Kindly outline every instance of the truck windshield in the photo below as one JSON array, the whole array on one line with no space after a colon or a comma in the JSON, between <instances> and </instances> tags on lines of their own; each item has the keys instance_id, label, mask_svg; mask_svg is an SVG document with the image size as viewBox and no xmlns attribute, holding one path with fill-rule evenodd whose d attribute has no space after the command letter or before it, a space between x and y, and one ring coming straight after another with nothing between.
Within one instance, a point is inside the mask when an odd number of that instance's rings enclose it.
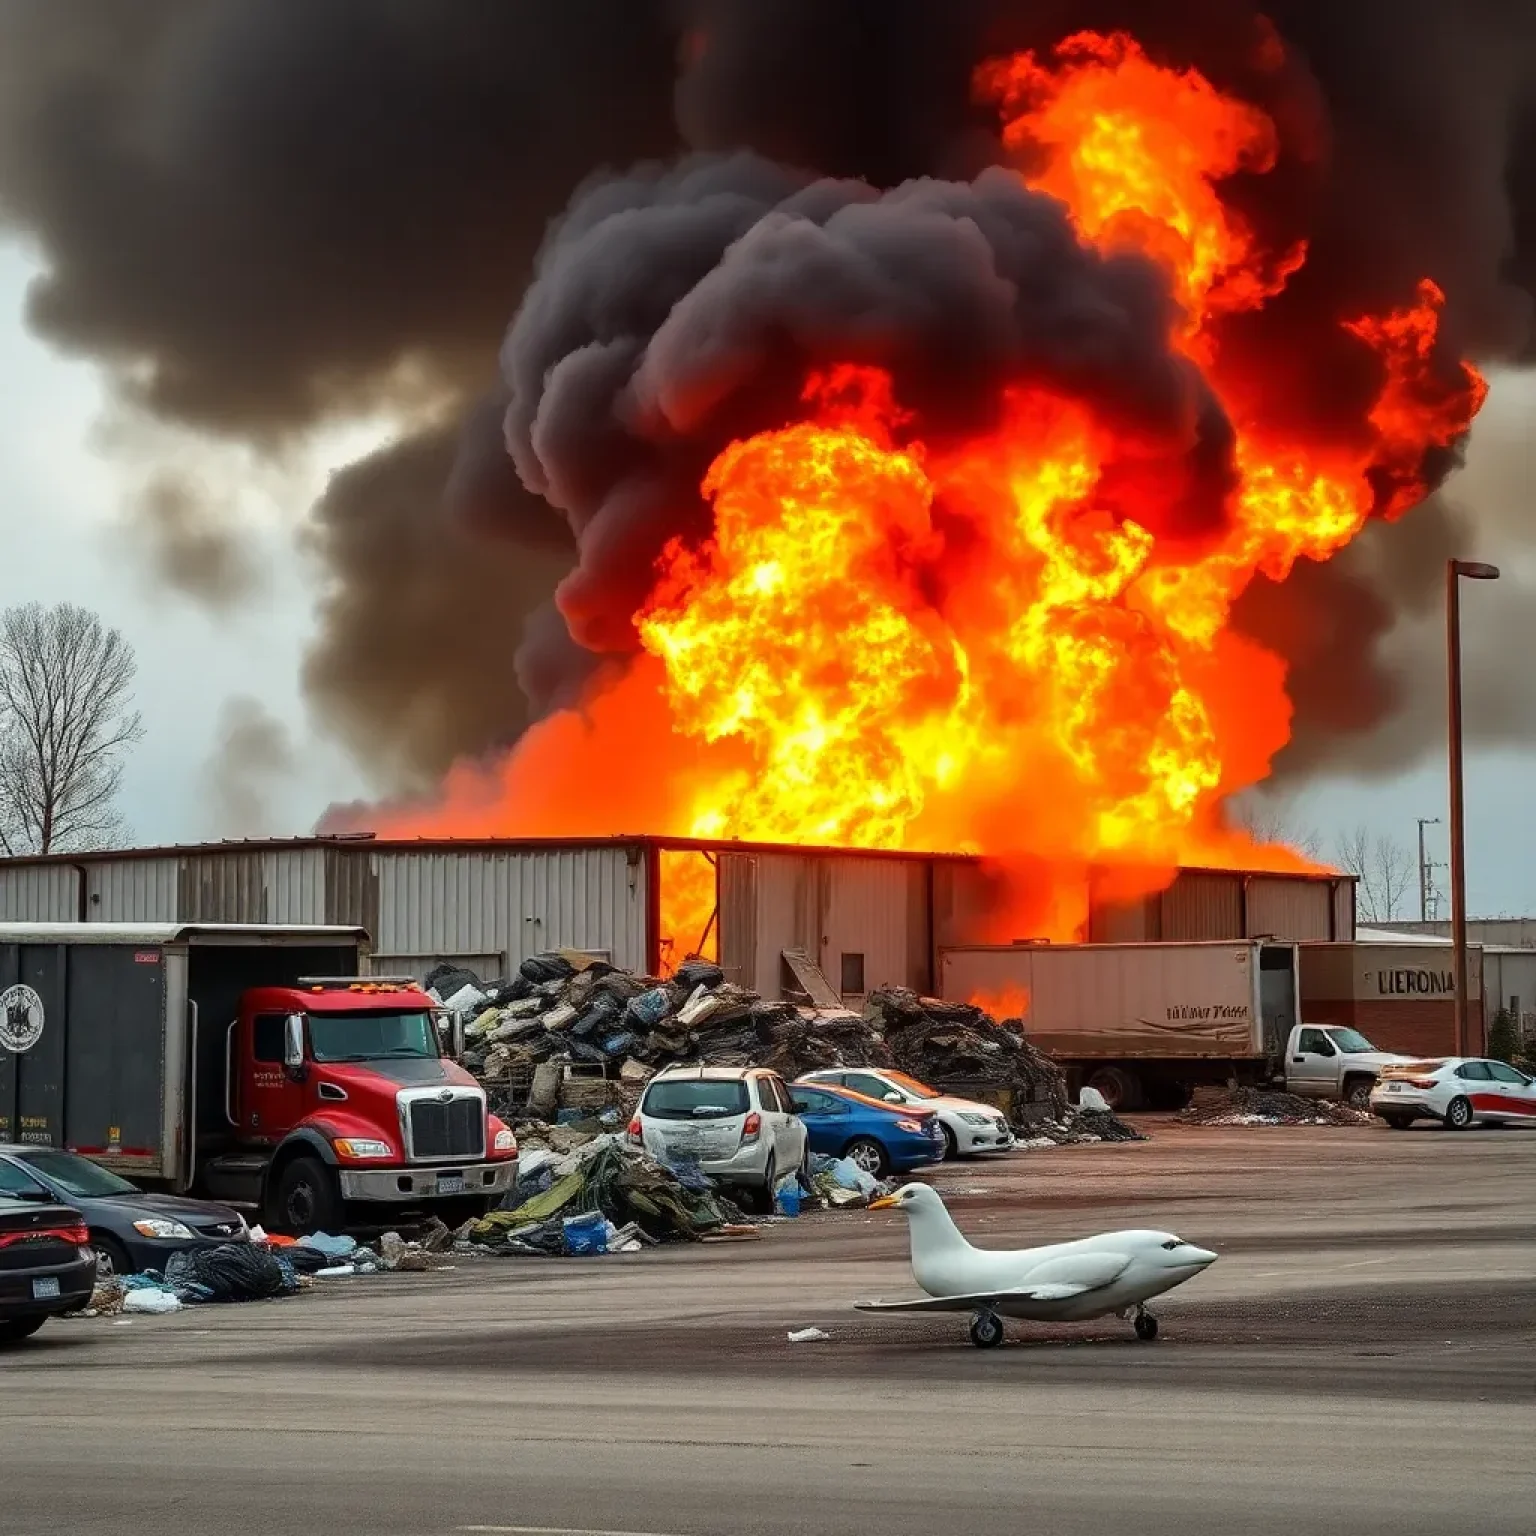
<instances>
[{"instance_id":1,"label":"truck windshield","mask_svg":"<svg viewBox=\"0 0 1536 1536\"><path fill-rule=\"evenodd\" d=\"M1343 1053L1373 1052L1376 1048L1369 1040L1357 1031L1349 1028L1331 1028L1325 1031Z\"/></svg>"},{"instance_id":2,"label":"truck windshield","mask_svg":"<svg viewBox=\"0 0 1536 1536\"><path fill-rule=\"evenodd\" d=\"M312 1056L317 1063L361 1062L374 1059L435 1058L441 1053L429 1011L357 1011L309 1014L309 1027Z\"/></svg>"}]
</instances>

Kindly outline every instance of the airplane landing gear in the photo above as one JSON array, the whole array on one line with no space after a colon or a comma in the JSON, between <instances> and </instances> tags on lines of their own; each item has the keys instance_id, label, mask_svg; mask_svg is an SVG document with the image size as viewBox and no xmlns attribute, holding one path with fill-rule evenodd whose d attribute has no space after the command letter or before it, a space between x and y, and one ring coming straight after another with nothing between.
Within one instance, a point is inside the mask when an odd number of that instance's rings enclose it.
<instances>
[{"instance_id":1,"label":"airplane landing gear","mask_svg":"<svg viewBox=\"0 0 1536 1536\"><path fill-rule=\"evenodd\" d=\"M1155 1316L1141 1308L1138 1308L1134 1320L1134 1329L1137 1339L1148 1342L1154 1340L1158 1333L1158 1322Z\"/></svg>"},{"instance_id":2,"label":"airplane landing gear","mask_svg":"<svg viewBox=\"0 0 1536 1536\"><path fill-rule=\"evenodd\" d=\"M984 1349L995 1348L1004 1341L1004 1326L1001 1318L994 1312L983 1309L976 1312L973 1316L970 1324L969 1333L971 1341L976 1347Z\"/></svg>"}]
</instances>

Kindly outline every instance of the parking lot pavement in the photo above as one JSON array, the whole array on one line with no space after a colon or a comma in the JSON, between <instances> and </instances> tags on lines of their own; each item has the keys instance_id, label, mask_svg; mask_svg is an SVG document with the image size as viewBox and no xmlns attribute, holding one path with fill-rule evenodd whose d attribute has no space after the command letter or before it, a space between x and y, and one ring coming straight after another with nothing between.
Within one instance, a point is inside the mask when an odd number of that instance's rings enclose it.
<instances>
[{"instance_id":1,"label":"parking lot pavement","mask_svg":"<svg viewBox=\"0 0 1536 1536\"><path fill-rule=\"evenodd\" d=\"M1536 1131L1449 1136L1359 1129L1197 1130L1158 1120L1150 1143L1063 1149L941 1170L936 1176L963 1228L984 1245L1015 1246L1132 1224L1166 1227L1219 1250L1221 1262L1159 1307L1164 1337L1142 1346L1115 1319L1063 1329L1019 1325L1011 1348L981 1353L966 1344L962 1318L867 1318L848 1309L854 1296L908 1292L904 1227L886 1213L825 1214L773 1227L761 1242L582 1261L461 1261L451 1273L339 1281L287 1302L189 1310L169 1318L62 1322L0 1359L0 1531L55 1529L67 1487L70 1531L222 1532L236 1509L253 1529L296 1536L539 1529L668 1533L932 1532L949 1524L983 1536L1040 1525L1061 1536L1122 1526L1152 1536L1250 1529L1317 1532L1531 1532L1530 1449L1536 1429L1536 1215L1527 1196L1536 1172ZM786 1330L815 1324L832 1339L790 1346Z\"/></svg>"}]
</instances>

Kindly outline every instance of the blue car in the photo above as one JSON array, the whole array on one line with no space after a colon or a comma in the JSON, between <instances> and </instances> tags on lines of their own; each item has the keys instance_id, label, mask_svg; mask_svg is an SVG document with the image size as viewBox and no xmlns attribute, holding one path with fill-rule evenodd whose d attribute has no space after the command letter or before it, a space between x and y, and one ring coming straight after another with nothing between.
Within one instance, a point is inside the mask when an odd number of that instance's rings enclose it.
<instances>
[{"instance_id":1,"label":"blue car","mask_svg":"<svg viewBox=\"0 0 1536 1536\"><path fill-rule=\"evenodd\" d=\"M876 1101L847 1089L822 1083L798 1082L791 1087L792 1106L808 1130L810 1151L830 1157L849 1157L858 1167L878 1178L942 1160L946 1152L942 1126L934 1112L905 1105L897 1107Z\"/></svg>"}]
</instances>

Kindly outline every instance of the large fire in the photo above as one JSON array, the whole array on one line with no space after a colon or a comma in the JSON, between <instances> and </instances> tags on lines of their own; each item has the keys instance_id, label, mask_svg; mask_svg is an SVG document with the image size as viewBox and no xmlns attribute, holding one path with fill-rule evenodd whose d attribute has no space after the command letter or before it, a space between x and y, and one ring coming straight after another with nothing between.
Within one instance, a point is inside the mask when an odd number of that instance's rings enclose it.
<instances>
[{"instance_id":1,"label":"large fire","mask_svg":"<svg viewBox=\"0 0 1536 1536\"><path fill-rule=\"evenodd\" d=\"M1223 354L1222 319L1270 303L1306 261L1303 245L1271 252L1221 196L1228 177L1265 174L1276 160L1276 131L1266 115L1199 76L1154 63L1131 38L1083 33L1043 57L1028 53L982 67L976 89L1003 112L1004 137L1031 182L1066 203L1081 239L1108 253L1131 249L1162 265L1181 307L1171 344L1199 370L1236 429L1235 475L1220 528L1190 535L1169 512L1183 490L1150 448L1084 402L1022 382L1007 388L991 432L960 444L931 442L881 370L844 364L806 379L803 419L729 444L702 483L715 520L707 543L669 545L636 624L644 655L582 713L544 722L511 757L487 805L483 786L462 778L428 830L571 834L644 830L688 837L1034 854L1077 873L1093 862L1169 870L1180 863L1302 865L1284 849L1255 850L1221 822L1222 799L1262 778L1290 728L1282 662L1228 626L1233 603L1257 573L1283 579L1298 558L1327 559L1375 515L1395 516L1422 496L1421 459L1464 433L1485 391L1470 365L1448 393L1429 368L1442 296L1428 280L1395 311L1356 317L1345 328L1380 359L1382 383L1367 437L1350 447L1316 446L1265 426L1275 413L1262 379L1239 375ZM667 888L663 928L680 953L704 939L714 901L711 870L683 865ZM1079 916L1064 908L1028 930L1067 938Z\"/></svg>"}]
</instances>

